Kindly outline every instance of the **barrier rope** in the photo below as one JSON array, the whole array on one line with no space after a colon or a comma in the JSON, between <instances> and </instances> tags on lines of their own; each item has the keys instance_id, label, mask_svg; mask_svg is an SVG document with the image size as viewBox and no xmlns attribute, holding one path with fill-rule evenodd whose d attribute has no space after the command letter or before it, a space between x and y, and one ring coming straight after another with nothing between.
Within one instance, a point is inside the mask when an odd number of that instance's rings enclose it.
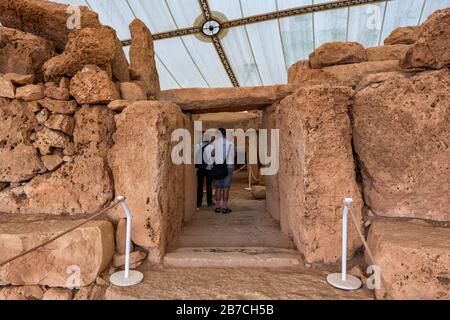
<instances>
[{"instance_id":1,"label":"barrier rope","mask_svg":"<svg viewBox=\"0 0 450 320\"><path fill-rule=\"evenodd\" d=\"M257 178L256 177L254 174L251 166L247 166L249 167L252 178L257 182L259 182L259 179Z\"/></svg>"},{"instance_id":2,"label":"barrier rope","mask_svg":"<svg viewBox=\"0 0 450 320\"><path fill-rule=\"evenodd\" d=\"M110 203L107 207L99 210L90 217L86 219L67 230L43 242L38 245L19 254L0 263L0 267L2 267L7 264L36 250L47 245L48 244L58 239L76 229L84 225L102 214L108 210L116 206L120 201L116 199L114 201Z\"/></svg>"},{"instance_id":3,"label":"barrier rope","mask_svg":"<svg viewBox=\"0 0 450 320\"><path fill-rule=\"evenodd\" d=\"M375 260L374 256L371 249L370 248L367 243L364 236L358 226L358 224L353 212L351 204L349 207L350 216L357 232L357 233L361 239L372 265L378 265ZM380 273L380 279L388 296L391 297L391 295L385 279L384 278L382 273Z\"/></svg>"}]
</instances>

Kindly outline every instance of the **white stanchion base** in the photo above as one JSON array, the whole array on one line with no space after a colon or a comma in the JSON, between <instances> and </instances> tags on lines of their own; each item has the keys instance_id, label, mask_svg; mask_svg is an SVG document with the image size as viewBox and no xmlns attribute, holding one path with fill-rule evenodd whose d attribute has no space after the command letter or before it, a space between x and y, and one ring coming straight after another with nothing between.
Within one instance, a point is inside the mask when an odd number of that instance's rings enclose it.
<instances>
[{"instance_id":1,"label":"white stanchion base","mask_svg":"<svg viewBox=\"0 0 450 320\"><path fill-rule=\"evenodd\" d=\"M347 277L346 281L342 280L342 274L340 273L335 273L333 274L329 274L327 277L327 282L334 287L339 289L351 291L354 290L361 288L362 284L361 280L353 275L347 274L346 279Z\"/></svg>"},{"instance_id":2,"label":"white stanchion base","mask_svg":"<svg viewBox=\"0 0 450 320\"><path fill-rule=\"evenodd\" d=\"M246 189L244 190L250 191L253 189L251 187L247 187L243 189Z\"/></svg>"},{"instance_id":3,"label":"white stanchion base","mask_svg":"<svg viewBox=\"0 0 450 320\"><path fill-rule=\"evenodd\" d=\"M130 270L129 273L128 278L125 278L125 271L120 271L115 273L111 275L110 280L110 282L114 285L123 287L136 285L142 282L144 276L141 272L133 270Z\"/></svg>"}]
</instances>

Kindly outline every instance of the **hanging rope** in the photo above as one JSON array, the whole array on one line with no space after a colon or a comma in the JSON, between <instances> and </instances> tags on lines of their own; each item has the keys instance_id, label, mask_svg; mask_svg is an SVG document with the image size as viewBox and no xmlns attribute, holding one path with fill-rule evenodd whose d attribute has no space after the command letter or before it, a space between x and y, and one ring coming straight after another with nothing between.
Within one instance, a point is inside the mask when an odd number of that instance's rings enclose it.
<instances>
[{"instance_id":1,"label":"hanging rope","mask_svg":"<svg viewBox=\"0 0 450 320\"><path fill-rule=\"evenodd\" d=\"M376 262L373 254L365 239L365 238L360 229L357 222L356 218L353 212L351 204L349 207L350 216L358 234L361 239L362 242L368 255L372 265L374 265L379 266ZM384 278L382 273L380 273L380 278L385 290L386 291L388 296L391 297L391 295L385 279Z\"/></svg>"},{"instance_id":2,"label":"hanging rope","mask_svg":"<svg viewBox=\"0 0 450 320\"><path fill-rule=\"evenodd\" d=\"M101 209L95 213L90 217L77 224L69 229L43 242L38 245L19 254L0 263L0 267L2 267L7 264L36 250L47 245L48 244L58 239L76 229L82 226L101 215L108 210L114 207L120 202L116 198L114 201L109 204L106 208Z\"/></svg>"}]
</instances>

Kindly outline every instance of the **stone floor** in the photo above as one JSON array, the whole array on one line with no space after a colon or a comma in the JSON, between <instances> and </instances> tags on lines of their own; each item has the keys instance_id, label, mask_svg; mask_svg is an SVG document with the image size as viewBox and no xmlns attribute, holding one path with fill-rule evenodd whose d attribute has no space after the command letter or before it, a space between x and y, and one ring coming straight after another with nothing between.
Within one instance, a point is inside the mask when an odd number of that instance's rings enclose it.
<instances>
[{"instance_id":1,"label":"stone floor","mask_svg":"<svg viewBox=\"0 0 450 320\"><path fill-rule=\"evenodd\" d=\"M161 267L140 266L144 276L144 282L131 288L109 287L106 293L106 299L278 299L371 299L372 295L365 288L352 293L335 289L328 285L325 279L330 270L307 268L290 240L280 230L279 223L271 218L270 214L264 209L264 201L253 200L251 192L246 190L246 176L245 172L235 176L231 192L230 203L233 213L226 215L218 214L209 208L203 208L195 213L193 219L184 226L181 234L169 250Z\"/></svg>"},{"instance_id":2,"label":"stone floor","mask_svg":"<svg viewBox=\"0 0 450 320\"><path fill-rule=\"evenodd\" d=\"M293 300L318 299L322 300L355 299L372 299L372 295L365 289L349 292L335 289L326 283L326 273L311 270L307 273L295 268L283 268L271 269L249 268L164 268L144 271L144 282L133 287L124 288L111 285L107 290L105 296L107 300L175 299L179 300L190 299L196 300L211 299L227 300L232 299L274 299Z\"/></svg>"},{"instance_id":3,"label":"stone floor","mask_svg":"<svg viewBox=\"0 0 450 320\"><path fill-rule=\"evenodd\" d=\"M225 215L214 212L214 208L209 208L203 207L195 213L192 219L184 225L181 233L178 238L170 247L169 251L179 248L194 247L260 247L283 248L294 248L293 244L286 235L281 232L279 222L273 219L265 209L265 205L264 201L258 200L254 200L250 191L245 190L246 185L246 172L242 171L234 176L230 197L230 207L234 212Z\"/></svg>"}]
</instances>

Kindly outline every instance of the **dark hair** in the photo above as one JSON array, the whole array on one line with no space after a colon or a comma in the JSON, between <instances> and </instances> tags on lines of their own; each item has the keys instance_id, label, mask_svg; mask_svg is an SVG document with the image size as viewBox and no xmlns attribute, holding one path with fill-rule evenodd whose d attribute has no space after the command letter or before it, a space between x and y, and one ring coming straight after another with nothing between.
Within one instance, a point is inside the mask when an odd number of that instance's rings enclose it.
<instances>
[{"instance_id":1,"label":"dark hair","mask_svg":"<svg viewBox=\"0 0 450 320\"><path fill-rule=\"evenodd\" d=\"M222 128L219 128L218 130L222 135L223 138L227 137L226 136L226 129Z\"/></svg>"}]
</instances>

